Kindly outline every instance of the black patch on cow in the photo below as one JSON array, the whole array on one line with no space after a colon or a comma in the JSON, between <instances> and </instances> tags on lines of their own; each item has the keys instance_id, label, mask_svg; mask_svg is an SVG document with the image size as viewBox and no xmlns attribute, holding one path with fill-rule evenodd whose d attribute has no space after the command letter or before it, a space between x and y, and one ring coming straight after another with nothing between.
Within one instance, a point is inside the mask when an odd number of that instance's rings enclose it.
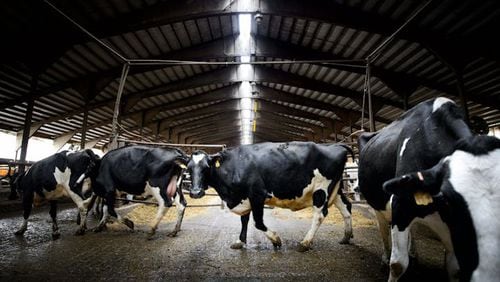
<instances>
[{"instance_id":1,"label":"black patch on cow","mask_svg":"<svg viewBox=\"0 0 500 282\"><path fill-rule=\"evenodd\" d=\"M476 156L485 155L492 151L496 149L500 149L500 139L492 136L472 136L474 137L460 139L455 146L455 150L465 151Z\"/></svg>"},{"instance_id":2,"label":"black patch on cow","mask_svg":"<svg viewBox=\"0 0 500 282\"><path fill-rule=\"evenodd\" d=\"M213 158L202 152L196 153L206 155L207 163L200 161L196 165L192 159L188 162L188 169L191 174L193 184L191 190L197 192L210 186L215 188L218 194L227 204L229 208L233 208L244 200L249 198L256 227L261 230L267 230L262 219L264 203L271 193L274 197L283 200L291 200L302 197L305 188L311 183L316 169L325 177L332 181L328 189L328 195L317 193L313 193L313 202L317 207L326 206L326 198L330 197L336 183L340 180L347 158L348 151L344 146L316 144L311 142L272 143L268 142L241 146L227 149L217 154L222 160L217 168L213 163ZM329 210L323 209L324 214Z\"/></svg>"},{"instance_id":3,"label":"black patch on cow","mask_svg":"<svg viewBox=\"0 0 500 282\"><path fill-rule=\"evenodd\" d=\"M116 189L134 195L142 195L145 191L146 182L149 182L152 187L159 187L161 196L167 206L172 206L172 201L167 195L167 187L171 179L175 175L180 175L181 169L175 162L177 160L186 161L187 157L181 150L174 148L157 148L142 146L129 146L116 149L109 152L102 158L98 175L95 184L93 187L96 194L101 197L105 197L108 205L114 205L114 194Z\"/></svg>"},{"instance_id":4,"label":"black patch on cow","mask_svg":"<svg viewBox=\"0 0 500 282\"><path fill-rule=\"evenodd\" d=\"M323 207L321 206L325 205L326 197L326 193L322 190L318 190L313 193L313 205L317 207L318 208Z\"/></svg>"},{"instance_id":5,"label":"black patch on cow","mask_svg":"<svg viewBox=\"0 0 500 282\"><path fill-rule=\"evenodd\" d=\"M359 163L359 189L369 204L376 210L384 210L391 194L383 192L382 186L385 181L404 174L430 168L436 164L444 157L452 153L454 146L458 139L472 135L463 118L463 111L454 103L444 103L437 110L433 112L434 99L430 99L417 105L403 114L400 118L384 128L375 135L370 137L360 152ZM403 154L401 154L403 144L408 137L409 140Z\"/></svg>"}]
</instances>

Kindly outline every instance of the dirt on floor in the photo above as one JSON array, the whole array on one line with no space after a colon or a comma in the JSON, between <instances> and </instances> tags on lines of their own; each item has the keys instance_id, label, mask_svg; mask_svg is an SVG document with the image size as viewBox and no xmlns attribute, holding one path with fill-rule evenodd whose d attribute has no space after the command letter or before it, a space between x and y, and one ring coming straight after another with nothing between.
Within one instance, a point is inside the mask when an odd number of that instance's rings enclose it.
<instances>
[{"instance_id":1,"label":"dirt on floor","mask_svg":"<svg viewBox=\"0 0 500 282\"><path fill-rule=\"evenodd\" d=\"M155 206L133 205L121 207L118 212L134 220L136 224L135 231L117 223L102 233L87 232L84 236L74 236L77 227L75 223L76 209L68 203L58 214L62 238L53 242L51 238L51 225L47 207L36 210L30 219L29 228L23 238L12 235L22 221L21 212L0 215L0 281L21 280L25 281L38 280L71 280L75 281L90 280L138 280L223 281L227 280L260 281L288 281L292 280L319 281L386 281L389 269L381 264L382 248L377 228L366 206L353 206L354 237L349 245L337 244L343 234L343 221L338 211L333 207L324 223L316 234L312 250L301 254L296 249L310 227L311 212L307 210L296 212L280 209L265 209L265 222L269 229L278 232L284 244L280 250L275 250L263 233L255 229L251 220L248 232L248 244L244 250L234 250L229 247L238 237L240 230L240 218L219 206L220 198L207 196L200 200L187 199L189 205L209 204L218 206L187 208L181 232L174 238L165 236L174 226L176 218L175 207L169 210L153 240L146 240L149 224L156 212ZM440 244L433 239L417 236L418 263L412 265L403 281L420 281L428 279L446 281L444 266L444 252ZM91 218L89 227L95 226L97 222Z\"/></svg>"}]
</instances>

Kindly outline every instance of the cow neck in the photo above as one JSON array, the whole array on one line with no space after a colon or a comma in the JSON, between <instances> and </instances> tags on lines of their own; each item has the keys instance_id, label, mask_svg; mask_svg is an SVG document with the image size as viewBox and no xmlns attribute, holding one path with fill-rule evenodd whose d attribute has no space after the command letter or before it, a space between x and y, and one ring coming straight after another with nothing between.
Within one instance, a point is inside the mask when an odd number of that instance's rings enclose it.
<instances>
[{"instance_id":1,"label":"cow neck","mask_svg":"<svg viewBox=\"0 0 500 282\"><path fill-rule=\"evenodd\" d=\"M210 169L210 173L208 178L207 181L208 186L213 187L216 191L221 199L225 200L226 201L231 197L230 192L226 186L221 182L221 178L218 172L219 168L214 167L216 166L211 166Z\"/></svg>"}]
</instances>

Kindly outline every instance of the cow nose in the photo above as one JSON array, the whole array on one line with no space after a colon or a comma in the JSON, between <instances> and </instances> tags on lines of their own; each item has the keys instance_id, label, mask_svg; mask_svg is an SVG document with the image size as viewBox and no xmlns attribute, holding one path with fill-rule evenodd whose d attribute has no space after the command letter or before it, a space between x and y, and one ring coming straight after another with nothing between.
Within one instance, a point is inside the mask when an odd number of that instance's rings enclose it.
<instances>
[{"instance_id":1,"label":"cow nose","mask_svg":"<svg viewBox=\"0 0 500 282\"><path fill-rule=\"evenodd\" d=\"M198 199L204 196L205 193L203 189L195 189L197 190L192 190L190 193L190 197L196 199Z\"/></svg>"}]
</instances>

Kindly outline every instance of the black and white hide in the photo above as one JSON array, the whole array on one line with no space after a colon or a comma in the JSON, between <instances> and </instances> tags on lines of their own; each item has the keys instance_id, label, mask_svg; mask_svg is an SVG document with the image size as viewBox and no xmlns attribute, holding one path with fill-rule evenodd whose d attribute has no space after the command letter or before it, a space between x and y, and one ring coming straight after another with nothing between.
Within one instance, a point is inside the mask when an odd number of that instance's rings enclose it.
<instances>
[{"instance_id":1,"label":"black and white hide","mask_svg":"<svg viewBox=\"0 0 500 282\"><path fill-rule=\"evenodd\" d=\"M403 114L400 118L378 132L362 135L359 139L360 151L359 164L359 189L367 201L375 210L384 246L384 263L390 258L390 274L389 281L397 281L409 266L409 250L411 241L409 227L415 220L419 220L439 234L441 229L447 228L437 213L433 212L426 207L413 205L410 209L404 200L396 195L392 196L384 191L382 186L385 181L407 173L430 168L436 164L444 157L452 153L454 145L461 138L473 135L464 120L463 112L453 101L446 98L439 97L422 102ZM456 276L458 266L452 249L447 249L447 268L450 278ZM444 243L448 238L440 238ZM390 241L392 237L392 252ZM391 226L389 234L389 223Z\"/></svg>"},{"instance_id":2,"label":"black and white hide","mask_svg":"<svg viewBox=\"0 0 500 282\"><path fill-rule=\"evenodd\" d=\"M181 150L173 148L157 148L142 146L129 146L109 151L102 159L99 174L93 187L96 195L104 199L103 216L96 231L100 231L105 227L110 215L126 225L133 230L133 222L117 214L114 208L117 193L126 193L134 195L153 196L159 204L157 214L152 223L148 238L152 238L155 233L159 223L174 201L178 212L177 222L174 230L169 236L175 236L180 229L186 205L180 186L182 170L189 158Z\"/></svg>"},{"instance_id":3,"label":"black and white hide","mask_svg":"<svg viewBox=\"0 0 500 282\"><path fill-rule=\"evenodd\" d=\"M57 199L65 196L70 197L77 206L79 210L79 214L82 219L75 235L83 235L86 229L86 220L85 222L87 208L90 198L85 199L84 195L88 194L90 187L89 183L86 179L94 179L100 163L100 158L89 149L77 152L63 151L55 154L39 161L34 164L25 172L18 175L13 184L22 196L23 215L24 220L20 228L15 234L20 235L24 234L27 229L27 225L33 204L36 206L45 201L49 201L50 205L50 214L53 224L52 238L57 240L60 236L56 218L57 208Z\"/></svg>"},{"instance_id":4,"label":"black and white hide","mask_svg":"<svg viewBox=\"0 0 500 282\"><path fill-rule=\"evenodd\" d=\"M440 238L447 238L443 242L447 249L452 249L456 255L459 267L459 281L498 281L500 273L500 139L489 136L475 136L458 141L454 152L430 169L403 175L384 183L384 190L391 194L397 195L405 204L410 217L412 210L422 207L435 211L445 223L447 228L438 229Z\"/></svg>"},{"instance_id":5,"label":"black and white hide","mask_svg":"<svg viewBox=\"0 0 500 282\"><path fill-rule=\"evenodd\" d=\"M305 251L311 248L312 241L315 234L328 212L328 208L334 203L344 217L345 233L341 243L348 243L352 235L351 205L343 194L339 187L348 152L352 153L351 149L344 145L336 145L317 144L310 142L291 142L289 143L264 143L240 146L225 150L214 155L208 155L202 151L194 152L188 164L188 170L191 174L192 184L190 195L194 198L202 197L208 186L214 187L220 197L231 211L241 216L242 229L238 241L230 247L235 248L242 248L246 242L248 221L251 213L257 229L263 232L276 248L281 247L281 240L277 233L271 230L264 224L263 217L264 205L273 206L290 209L294 211L313 206L314 213L311 227L304 239L300 242L299 251Z\"/></svg>"}]
</instances>

